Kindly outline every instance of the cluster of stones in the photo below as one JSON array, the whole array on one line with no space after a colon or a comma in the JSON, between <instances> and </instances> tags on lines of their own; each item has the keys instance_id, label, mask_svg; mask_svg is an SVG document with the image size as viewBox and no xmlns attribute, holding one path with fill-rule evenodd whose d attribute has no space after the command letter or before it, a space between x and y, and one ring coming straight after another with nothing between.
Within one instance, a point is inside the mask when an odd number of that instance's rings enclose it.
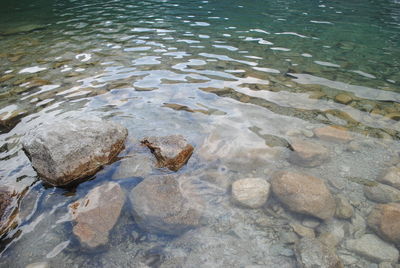
<instances>
[{"instance_id":1,"label":"cluster of stones","mask_svg":"<svg viewBox=\"0 0 400 268\"><path fill-rule=\"evenodd\" d=\"M193 205L182 190L177 176L170 171L177 171L185 165L191 156L194 149L180 134L161 137L148 137L137 143L129 150L129 154L120 161L120 167L112 179L135 177L141 177L146 178L131 190L129 197L132 206L132 212L138 225L149 232L177 235L198 225L202 216L201 206ZM40 179L46 184L58 187L68 187L87 180L104 166L115 161L118 155L124 149L128 133L126 128L116 123L99 120L80 120L68 119L49 124L45 124L34 129L25 136L22 141L23 149L30 160ZM97 248L107 244L110 232L117 222L126 200L125 190L116 182L106 182L92 189L82 198L69 205L69 212L73 221L73 233L85 248ZM7 191L0 190L0 215L8 216L12 202L11 194ZM166 173L166 175L151 176L151 171L155 168L159 169L158 173Z\"/></svg>"}]
</instances>

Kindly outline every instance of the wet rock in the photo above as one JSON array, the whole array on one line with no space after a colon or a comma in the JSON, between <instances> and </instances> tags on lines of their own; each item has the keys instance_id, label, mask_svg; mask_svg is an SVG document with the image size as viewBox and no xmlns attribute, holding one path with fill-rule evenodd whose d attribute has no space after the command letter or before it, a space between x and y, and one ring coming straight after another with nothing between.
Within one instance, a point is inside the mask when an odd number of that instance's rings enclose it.
<instances>
[{"instance_id":1,"label":"wet rock","mask_svg":"<svg viewBox=\"0 0 400 268\"><path fill-rule=\"evenodd\" d=\"M121 179L135 177L143 177L143 178L147 176L151 173L153 168L155 164L153 160L149 157L142 154L133 154L126 157L120 161L120 163L112 177L112 179Z\"/></svg>"},{"instance_id":2,"label":"wet rock","mask_svg":"<svg viewBox=\"0 0 400 268\"><path fill-rule=\"evenodd\" d=\"M200 224L201 216L201 205L189 199L190 194L182 192L178 178L171 175L166 175L162 176L152 176L147 178L134 188L130 194L130 199L132 203L133 213L138 224L144 229L154 233L160 233L174 235L180 234L189 229L196 227Z\"/></svg>"},{"instance_id":3,"label":"wet rock","mask_svg":"<svg viewBox=\"0 0 400 268\"><path fill-rule=\"evenodd\" d=\"M265 204L268 198L270 191L270 184L266 181L260 178L245 178L247 179L242 179L235 181L232 185L232 196L234 200L239 204L246 207L253 208L258 208Z\"/></svg>"},{"instance_id":4,"label":"wet rock","mask_svg":"<svg viewBox=\"0 0 400 268\"><path fill-rule=\"evenodd\" d=\"M334 219L327 221L322 224L322 225L318 227L317 231L319 234L318 239L324 244L329 247L333 248L337 247L337 245L341 243L344 238L345 234L344 226L343 222Z\"/></svg>"},{"instance_id":5,"label":"wet rock","mask_svg":"<svg viewBox=\"0 0 400 268\"><path fill-rule=\"evenodd\" d=\"M344 266L341 261L336 254L332 249L326 246L316 239L310 238L303 238L295 245L295 253L299 268L313 268L317 267L330 268L340 268Z\"/></svg>"},{"instance_id":6,"label":"wet rock","mask_svg":"<svg viewBox=\"0 0 400 268\"><path fill-rule=\"evenodd\" d=\"M343 93L341 93L335 96L335 101L342 104L348 104L353 100L351 96L347 94Z\"/></svg>"},{"instance_id":7,"label":"wet rock","mask_svg":"<svg viewBox=\"0 0 400 268\"><path fill-rule=\"evenodd\" d=\"M66 185L94 174L97 171L104 165L110 163L115 157L124 147L124 142L127 136L127 129L120 125L115 123L103 121L75 120L70 119L43 125L35 129L26 135L22 142L24 149L32 163L32 165L43 181L55 186L59 186Z\"/></svg>"},{"instance_id":8,"label":"wet rock","mask_svg":"<svg viewBox=\"0 0 400 268\"><path fill-rule=\"evenodd\" d=\"M387 184L396 188L400 190L400 167L392 167L387 171L385 175L379 178L378 177L378 181L383 182L381 183Z\"/></svg>"},{"instance_id":9,"label":"wet rock","mask_svg":"<svg viewBox=\"0 0 400 268\"><path fill-rule=\"evenodd\" d=\"M7 74L0 77L0 83L2 83L15 77L15 75L11 74Z\"/></svg>"},{"instance_id":10,"label":"wet rock","mask_svg":"<svg viewBox=\"0 0 400 268\"><path fill-rule=\"evenodd\" d=\"M10 189L6 187L0 186L0 237L7 232L16 225L15 218L17 212L16 210L16 206L15 202L16 200L15 193L10 190Z\"/></svg>"},{"instance_id":11,"label":"wet rock","mask_svg":"<svg viewBox=\"0 0 400 268\"><path fill-rule=\"evenodd\" d=\"M79 239L81 243L91 248L104 245L108 242L108 236L110 231L114 226L118 219L125 199L125 195L120 186L116 183L109 182L93 189L83 198L70 205L69 209L75 224L73 228L73 232Z\"/></svg>"},{"instance_id":12,"label":"wet rock","mask_svg":"<svg viewBox=\"0 0 400 268\"><path fill-rule=\"evenodd\" d=\"M291 147L294 149L289 158L289 162L302 166L309 167L314 167L320 165L326 161L329 157L329 153L328 149L321 145L303 140L299 139L294 139L291 143Z\"/></svg>"},{"instance_id":13,"label":"wet rock","mask_svg":"<svg viewBox=\"0 0 400 268\"><path fill-rule=\"evenodd\" d=\"M399 254L397 249L391 245L383 241L376 236L372 234L366 234L359 239L349 240L347 242L347 248L351 251L365 258L374 262L381 262L386 261L393 262L398 260Z\"/></svg>"},{"instance_id":14,"label":"wet rock","mask_svg":"<svg viewBox=\"0 0 400 268\"><path fill-rule=\"evenodd\" d=\"M358 213L354 213L354 215L351 220L351 224L349 230L349 231L355 238L359 238L363 236L365 233L367 225L365 220L363 216L362 216Z\"/></svg>"},{"instance_id":15,"label":"wet rock","mask_svg":"<svg viewBox=\"0 0 400 268\"><path fill-rule=\"evenodd\" d=\"M352 138L347 129L343 127L338 126L332 127L334 126L325 126L327 127L323 127L314 129L314 133L318 138L329 141L340 142L347 142L351 140Z\"/></svg>"},{"instance_id":16,"label":"wet rock","mask_svg":"<svg viewBox=\"0 0 400 268\"><path fill-rule=\"evenodd\" d=\"M179 170L182 166L186 164L192 154L194 149L192 145L188 144L184 137L180 135L170 135L172 136L156 137L152 137L146 138L142 140L142 144L148 147L155 156L157 160L160 167L166 167L171 170L175 171Z\"/></svg>"},{"instance_id":17,"label":"wet rock","mask_svg":"<svg viewBox=\"0 0 400 268\"><path fill-rule=\"evenodd\" d=\"M271 183L273 192L281 202L285 204L290 210L309 215L325 220L333 217L336 209L335 201L329 190L321 179L308 175L291 172L279 172L273 176Z\"/></svg>"},{"instance_id":18,"label":"wet rock","mask_svg":"<svg viewBox=\"0 0 400 268\"><path fill-rule=\"evenodd\" d=\"M352 206L346 198L341 195L337 195L339 196L336 196L336 209L335 216L340 219L349 219L352 217L353 213L353 208Z\"/></svg>"},{"instance_id":19,"label":"wet rock","mask_svg":"<svg viewBox=\"0 0 400 268\"><path fill-rule=\"evenodd\" d=\"M387 203L400 201L400 191L393 187L383 184L378 183L378 184L371 186L364 186L364 193L367 198L373 201L381 203Z\"/></svg>"},{"instance_id":20,"label":"wet rock","mask_svg":"<svg viewBox=\"0 0 400 268\"><path fill-rule=\"evenodd\" d=\"M315 238L315 233L313 229L309 228L297 223L291 223L290 225L293 229L293 231L301 237L314 238Z\"/></svg>"},{"instance_id":21,"label":"wet rock","mask_svg":"<svg viewBox=\"0 0 400 268\"><path fill-rule=\"evenodd\" d=\"M393 242L400 245L400 203L390 203L388 204L382 204L375 206L371 213L369 214L367 222L369 227L374 230L377 234L386 240Z\"/></svg>"}]
</instances>

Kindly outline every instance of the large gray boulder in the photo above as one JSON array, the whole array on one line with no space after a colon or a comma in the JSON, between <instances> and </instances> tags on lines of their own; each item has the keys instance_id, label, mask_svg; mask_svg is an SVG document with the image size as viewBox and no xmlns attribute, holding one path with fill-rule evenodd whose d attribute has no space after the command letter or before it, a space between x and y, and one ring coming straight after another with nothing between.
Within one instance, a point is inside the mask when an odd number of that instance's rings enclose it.
<instances>
[{"instance_id":1,"label":"large gray boulder","mask_svg":"<svg viewBox=\"0 0 400 268\"><path fill-rule=\"evenodd\" d=\"M66 185L94 174L104 165L110 163L124 147L124 142L128 133L126 128L118 124L104 121L80 120L73 119L69 120L63 120L48 124L44 124L28 133L22 141L23 148L35 169L43 181L55 186L61 186Z\"/></svg>"},{"instance_id":2,"label":"large gray boulder","mask_svg":"<svg viewBox=\"0 0 400 268\"><path fill-rule=\"evenodd\" d=\"M199 225L202 215L201 210L202 206L194 200L192 200L190 192L184 192L177 177L170 175L162 175L160 176L152 176L147 178L134 188L130 193L130 197L136 222L144 229L153 233L160 233L172 235L177 235L186 231Z\"/></svg>"}]
</instances>

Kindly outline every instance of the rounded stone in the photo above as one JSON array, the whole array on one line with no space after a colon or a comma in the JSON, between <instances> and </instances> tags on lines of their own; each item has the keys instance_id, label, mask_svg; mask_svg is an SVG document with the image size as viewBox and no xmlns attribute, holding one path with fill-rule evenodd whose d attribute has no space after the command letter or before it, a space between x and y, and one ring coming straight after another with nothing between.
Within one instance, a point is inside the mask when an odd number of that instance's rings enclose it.
<instances>
[{"instance_id":1,"label":"rounded stone","mask_svg":"<svg viewBox=\"0 0 400 268\"><path fill-rule=\"evenodd\" d=\"M371 213L369 214L367 222L369 227L374 230L377 234L386 240L393 242L400 245L400 203L390 203L388 204L382 204L375 206Z\"/></svg>"},{"instance_id":2,"label":"rounded stone","mask_svg":"<svg viewBox=\"0 0 400 268\"><path fill-rule=\"evenodd\" d=\"M235 201L239 204L246 207L253 208L258 208L265 204L268 198L270 191L270 184L266 181L260 178L246 178L235 181L232 185L232 196Z\"/></svg>"}]
</instances>

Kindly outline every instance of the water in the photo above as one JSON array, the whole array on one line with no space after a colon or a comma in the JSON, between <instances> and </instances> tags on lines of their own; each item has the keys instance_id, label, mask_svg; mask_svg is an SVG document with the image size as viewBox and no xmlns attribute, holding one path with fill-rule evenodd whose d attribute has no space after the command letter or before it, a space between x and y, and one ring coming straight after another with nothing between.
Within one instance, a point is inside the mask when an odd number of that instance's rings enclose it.
<instances>
[{"instance_id":1,"label":"water","mask_svg":"<svg viewBox=\"0 0 400 268\"><path fill-rule=\"evenodd\" d=\"M367 259L350 252L346 247L346 239L357 237L356 229L367 232L361 223L375 203L365 198L362 186L367 182L373 181L389 167L399 163L400 142L400 2L385 0L355 1L122 1L74 1L44 0L39 1L7 1L0 11L0 171L1 182L21 192L18 225L2 239L0 266L21 267L34 262L46 261L53 267L160 267L242 267L246 265L291 266L294 261L292 245L285 240L285 235L292 233L289 223L304 221L300 215L286 211L272 196L263 209L243 209L231 203L229 186L234 180L247 177L260 177L269 180L275 170L290 170L315 175L325 181L333 193L342 193L357 211L352 220L337 220L320 225L346 224L346 237L337 246L338 254L348 266L365 267L371 264ZM46 188L40 182L21 148L20 139L29 130L39 124L63 118L80 118L94 116L118 122L129 128L129 141L151 135L183 134L195 147L195 153L185 168L180 171L184 185L206 201L206 224L177 238L145 233L135 225L127 203L111 234L108 248L94 252L84 250L72 235L72 224L67 207L94 187L110 180L119 163L108 166L90 181L81 184L75 189ZM290 151L285 144L295 136L322 144L330 150L330 161L313 168L300 167L286 161ZM328 125L343 125L354 137L350 144L336 143L312 137L314 128ZM117 180L128 193L137 183L137 179ZM337 94L344 94L349 101L339 101ZM357 260L351 264L347 255Z\"/></svg>"}]
</instances>

